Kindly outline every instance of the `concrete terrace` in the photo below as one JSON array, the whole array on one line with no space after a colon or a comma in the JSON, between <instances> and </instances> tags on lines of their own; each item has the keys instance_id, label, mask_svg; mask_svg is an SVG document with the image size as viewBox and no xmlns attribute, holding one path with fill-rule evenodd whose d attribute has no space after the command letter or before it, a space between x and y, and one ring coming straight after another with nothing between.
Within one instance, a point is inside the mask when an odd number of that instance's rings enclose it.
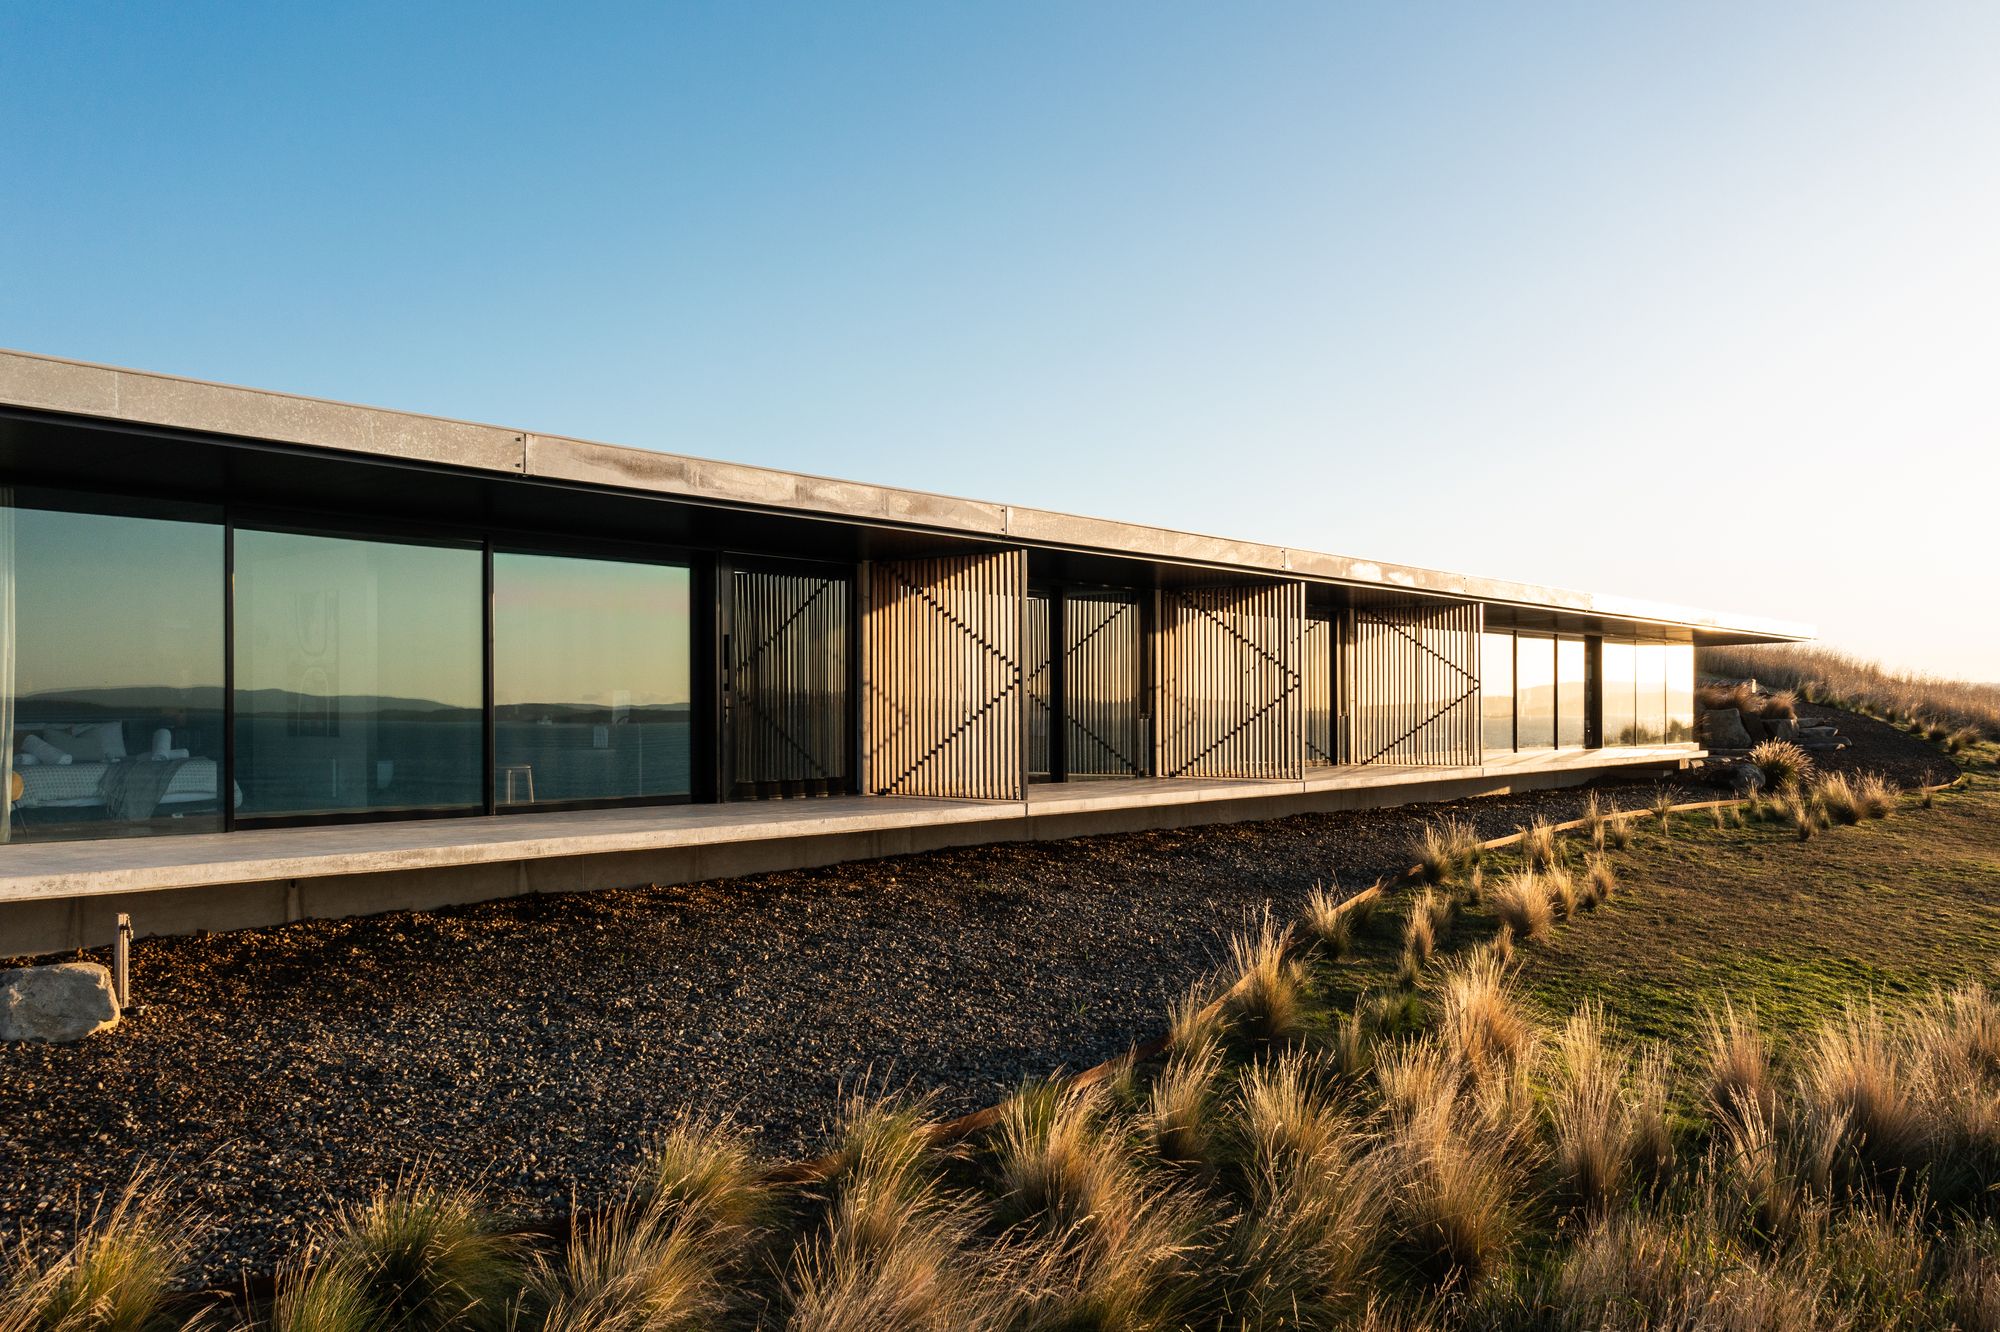
<instances>
[{"instance_id":1,"label":"concrete terrace","mask_svg":"<svg viewBox=\"0 0 2000 1332\"><path fill-rule=\"evenodd\" d=\"M1303 781L1242 779L1103 780L1032 786L1023 802L860 796L734 804L700 804L267 829L193 835L17 844L0 857L0 903L11 904L6 919L41 939L54 929L80 948L105 942L115 913L130 912L139 934L180 933L198 918L205 928L248 927L364 910L434 907L529 893L575 891L618 884L694 882L997 841L1027 841L1464 798L1573 784L1608 769L1672 769L1704 752L1631 748L1506 754L1474 767L1355 767L1314 770ZM0 957L12 951L0 930Z\"/></svg>"}]
</instances>

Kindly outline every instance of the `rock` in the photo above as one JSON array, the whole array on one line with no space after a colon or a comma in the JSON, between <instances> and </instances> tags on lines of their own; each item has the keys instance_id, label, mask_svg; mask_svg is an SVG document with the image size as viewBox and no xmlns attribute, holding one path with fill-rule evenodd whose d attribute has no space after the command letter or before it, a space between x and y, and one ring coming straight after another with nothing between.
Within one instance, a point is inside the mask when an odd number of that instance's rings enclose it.
<instances>
[{"instance_id":1,"label":"rock","mask_svg":"<svg viewBox=\"0 0 2000 1332\"><path fill-rule=\"evenodd\" d=\"M93 963L67 963L0 972L0 1040L37 1040L64 1043L73 1042L115 1025L121 1016L107 968Z\"/></svg>"},{"instance_id":2,"label":"rock","mask_svg":"<svg viewBox=\"0 0 2000 1332\"><path fill-rule=\"evenodd\" d=\"M1790 718L1767 717L1762 720L1767 738L1797 742L1800 734L1800 725L1796 719Z\"/></svg>"},{"instance_id":3,"label":"rock","mask_svg":"<svg viewBox=\"0 0 2000 1332\"><path fill-rule=\"evenodd\" d=\"M1700 717L1699 731L1704 745L1712 750L1750 749L1753 742L1745 727L1741 713L1735 709L1704 710Z\"/></svg>"},{"instance_id":4,"label":"rock","mask_svg":"<svg viewBox=\"0 0 2000 1332\"><path fill-rule=\"evenodd\" d=\"M1766 785L1766 779L1761 770L1748 762L1732 765L1731 774L1731 789L1738 798L1748 798L1762 791Z\"/></svg>"}]
</instances>

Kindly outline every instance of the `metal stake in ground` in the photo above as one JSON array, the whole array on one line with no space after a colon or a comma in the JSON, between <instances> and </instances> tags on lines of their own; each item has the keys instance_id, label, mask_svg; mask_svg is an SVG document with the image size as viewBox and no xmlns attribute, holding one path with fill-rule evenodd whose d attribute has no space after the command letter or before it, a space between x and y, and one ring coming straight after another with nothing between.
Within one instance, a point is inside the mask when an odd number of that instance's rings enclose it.
<instances>
[{"instance_id":1,"label":"metal stake in ground","mask_svg":"<svg viewBox=\"0 0 2000 1332\"><path fill-rule=\"evenodd\" d=\"M121 1012L129 1008L131 1004L129 986L129 954L132 935L132 924L129 914L121 913L117 915L113 949L113 985L115 997Z\"/></svg>"}]
</instances>

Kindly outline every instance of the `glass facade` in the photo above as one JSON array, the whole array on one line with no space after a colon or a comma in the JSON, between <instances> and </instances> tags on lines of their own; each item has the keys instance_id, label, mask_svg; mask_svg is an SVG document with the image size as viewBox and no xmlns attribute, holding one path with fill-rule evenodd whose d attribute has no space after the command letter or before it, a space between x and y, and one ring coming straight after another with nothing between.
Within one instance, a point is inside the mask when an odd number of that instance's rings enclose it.
<instances>
[{"instance_id":1,"label":"glass facade","mask_svg":"<svg viewBox=\"0 0 2000 1332\"><path fill-rule=\"evenodd\" d=\"M1550 637L1535 635L1518 635L1516 641L1516 679L1517 745L1520 750L1553 749L1556 739L1556 664L1555 641Z\"/></svg>"},{"instance_id":2,"label":"glass facade","mask_svg":"<svg viewBox=\"0 0 2000 1332\"><path fill-rule=\"evenodd\" d=\"M1607 640L1602 645L1601 687L1603 715L1602 744L1611 747L1630 746L1638 743L1636 702L1637 644Z\"/></svg>"},{"instance_id":3,"label":"glass facade","mask_svg":"<svg viewBox=\"0 0 2000 1332\"><path fill-rule=\"evenodd\" d=\"M501 806L689 795L692 789L690 727L691 687L690 570L681 566L496 551L493 560L494 801Z\"/></svg>"},{"instance_id":4,"label":"glass facade","mask_svg":"<svg viewBox=\"0 0 2000 1332\"><path fill-rule=\"evenodd\" d=\"M1664 742L1666 726L1666 693L1665 644L1643 643L1638 645L1636 655L1635 731L1640 745L1654 745Z\"/></svg>"},{"instance_id":5,"label":"glass facade","mask_svg":"<svg viewBox=\"0 0 2000 1332\"><path fill-rule=\"evenodd\" d=\"M1695 677L1694 649L1692 644L1673 644L1666 647L1667 696L1666 739L1670 743L1692 743L1696 742L1694 681Z\"/></svg>"},{"instance_id":6,"label":"glass facade","mask_svg":"<svg viewBox=\"0 0 2000 1332\"><path fill-rule=\"evenodd\" d=\"M709 620L695 607L696 570L687 563L491 548L482 538L426 542L224 523L220 508L0 487L0 730L10 734L0 841L217 831L233 822L433 814L631 801L825 794L854 789L855 578L839 565L742 568L719 557ZM1029 597L1023 649L1027 765L1036 777L1127 777L1149 770L1144 600L1130 592L1068 590ZM1601 693L1604 745L1692 742L1694 654L1690 644L1603 642L1601 682L1582 638L1501 631L1480 634L1480 737L1488 754L1584 746L1593 690ZM1340 629L1322 608L1303 628L1306 762L1333 762ZM1391 693L1437 657L1465 656L1425 625L1392 631L1411 650L1383 675ZM698 719L696 676L716 688Z\"/></svg>"},{"instance_id":7,"label":"glass facade","mask_svg":"<svg viewBox=\"0 0 2000 1332\"><path fill-rule=\"evenodd\" d=\"M1563 638L1556 641L1557 746L1561 748L1583 748L1587 743L1587 711L1588 707L1587 652L1585 641L1579 639Z\"/></svg>"},{"instance_id":8,"label":"glass facade","mask_svg":"<svg viewBox=\"0 0 2000 1332\"><path fill-rule=\"evenodd\" d=\"M1515 748L1514 635L1505 633L1482 633L1480 646L1482 741L1484 751L1491 753L1510 752Z\"/></svg>"},{"instance_id":9,"label":"glass facade","mask_svg":"<svg viewBox=\"0 0 2000 1332\"><path fill-rule=\"evenodd\" d=\"M482 553L478 548L405 544L354 538L239 529L235 536L235 686L237 778L244 817L449 809L483 805L484 685Z\"/></svg>"},{"instance_id":10,"label":"glass facade","mask_svg":"<svg viewBox=\"0 0 2000 1332\"><path fill-rule=\"evenodd\" d=\"M0 609L12 612L0 635L10 652L0 653L0 692L10 707L9 798L0 833L17 841L215 831L222 827L224 536L219 513L135 504L113 513L68 508L68 496L22 491L0 513Z\"/></svg>"}]
</instances>

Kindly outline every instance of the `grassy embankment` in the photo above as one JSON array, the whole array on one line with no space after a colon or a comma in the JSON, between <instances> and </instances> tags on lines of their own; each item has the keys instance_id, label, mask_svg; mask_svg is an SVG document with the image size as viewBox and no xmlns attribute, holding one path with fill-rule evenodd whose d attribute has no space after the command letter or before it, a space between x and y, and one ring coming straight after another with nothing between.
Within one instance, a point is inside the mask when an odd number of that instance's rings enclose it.
<instances>
[{"instance_id":1,"label":"grassy embankment","mask_svg":"<svg viewBox=\"0 0 2000 1332\"><path fill-rule=\"evenodd\" d=\"M518 1240L483 1199L415 1186L334 1223L312 1266L288 1275L274 1304L250 1312L278 1332L597 1332L737 1326L809 1329L1532 1328L2000 1328L2000 788L1995 745L1973 742L1959 787L1872 811L1836 786L1724 812L1657 813L1482 854L1447 824L1434 825L1431 885L1399 884L1343 909L1324 901L1291 939L1274 924L1240 938L1232 971L1175 1011L1167 1056L1122 1068L1090 1091L1033 1086L1004 1108L997 1128L950 1149L933 1142L922 1105L857 1101L826 1180L776 1188L728 1130L687 1124L668 1131L629 1203L586 1224L565 1249ZM0 1331L146 1332L184 1315L158 1297L186 1229L139 1206L118 1217L67 1264L17 1267L0 1302Z\"/></svg>"},{"instance_id":2,"label":"grassy embankment","mask_svg":"<svg viewBox=\"0 0 2000 1332\"><path fill-rule=\"evenodd\" d=\"M1792 691L1809 702L1828 704L1897 723L1955 751L1980 740L2000 742L2000 685L1971 683L1889 672L1879 666L1830 649L1807 645L1703 648L1699 660L1702 671L1729 677L1756 679L1760 685Z\"/></svg>"}]
</instances>

